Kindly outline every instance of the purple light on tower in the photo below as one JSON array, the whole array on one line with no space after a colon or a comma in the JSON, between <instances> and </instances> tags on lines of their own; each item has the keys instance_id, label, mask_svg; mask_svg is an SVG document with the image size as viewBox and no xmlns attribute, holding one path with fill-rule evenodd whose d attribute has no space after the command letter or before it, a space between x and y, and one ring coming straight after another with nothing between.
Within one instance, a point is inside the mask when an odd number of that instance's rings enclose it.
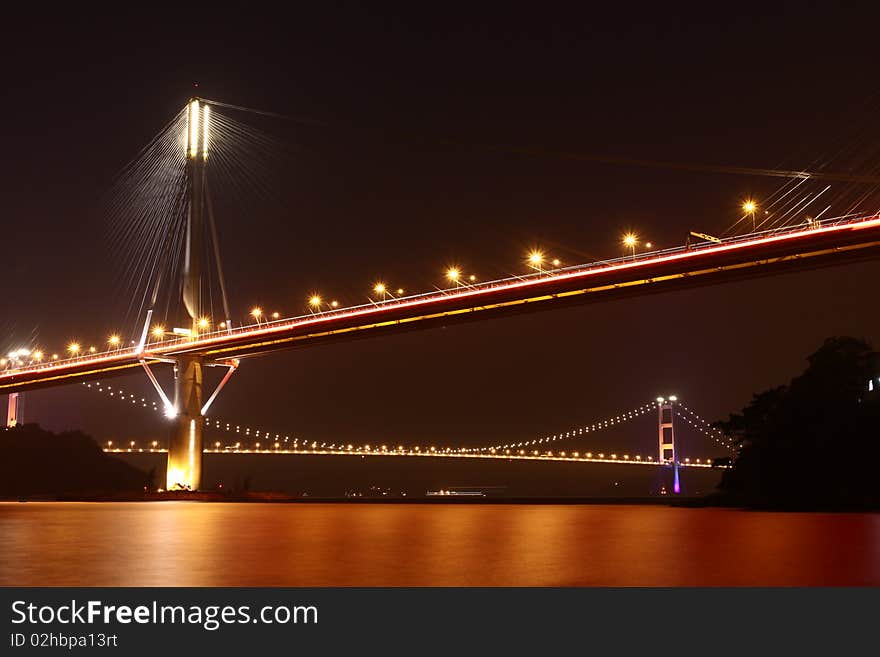
<instances>
[{"instance_id":1,"label":"purple light on tower","mask_svg":"<svg viewBox=\"0 0 880 657\"><path fill-rule=\"evenodd\" d=\"M674 479L673 488L674 494L680 494L681 491L679 475L679 468L677 463L673 464L674 475Z\"/></svg>"}]
</instances>

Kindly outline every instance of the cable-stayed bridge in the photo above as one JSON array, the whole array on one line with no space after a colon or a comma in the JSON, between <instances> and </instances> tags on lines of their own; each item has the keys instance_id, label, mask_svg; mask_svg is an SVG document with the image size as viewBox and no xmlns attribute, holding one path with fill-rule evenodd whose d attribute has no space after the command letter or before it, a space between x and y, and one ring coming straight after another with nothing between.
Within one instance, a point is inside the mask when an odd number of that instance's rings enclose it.
<instances>
[{"instance_id":1,"label":"cable-stayed bridge","mask_svg":"<svg viewBox=\"0 0 880 657\"><path fill-rule=\"evenodd\" d=\"M535 259L528 274L475 283L450 272L448 287L419 294L394 294L382 287L369 303L351 306L324 304L319 297L308 314L289 317L266 317L254 311L252 323L234 325L227 300L207 173L215 118L210 103L194 98L170 126L162 144L161 166L182 166L179 186L161 196L162 207L182 221L173 221L153 208L142 216L160 249L141 263L155 278L140 335L130 343L115 337L109 350L86 350L72 344L66 357L25 349L9 355L0 371L0 393L9 394L8 425L18 422L18 395L24 391L77 382L93 382L142 369L156 390L161 409L176 426L166 447L150 446L145 449L168 451L167 487L200 488L202 453L222 448L204 444L211 405L243 360L283 350L467 321L488 320L507 315L732 281L876 258L880 252L880 215L852 213L824 219L810 217L763 229L752 216L753 231L724 239L693 232L698 240L674 248L636 253L614 259L564 266ZM635 458L542 450L533 445L504 445L473 449L420 449L338 445L323 447L324 453L345 454L359 449L371 455L488 458L551 458L707 467L705 462L682 461L675 452L672 426L675 400L657 400L659 418L657 456ZM163 285L171 289L185 326L170 332L153 326L153 314ZM207 313L211 281L219 285L225 320L216 324ZM163 364L173 365L175 377L174 393L165 390L153 370ZM205 386L204 368L216 366L227 370L212 392ZM245 447L260 453L300 453L301 446L276 447ZM240 440L234 449L225 444L220 451L234 453L242 449Z\"/></svg>"}]
</instances>

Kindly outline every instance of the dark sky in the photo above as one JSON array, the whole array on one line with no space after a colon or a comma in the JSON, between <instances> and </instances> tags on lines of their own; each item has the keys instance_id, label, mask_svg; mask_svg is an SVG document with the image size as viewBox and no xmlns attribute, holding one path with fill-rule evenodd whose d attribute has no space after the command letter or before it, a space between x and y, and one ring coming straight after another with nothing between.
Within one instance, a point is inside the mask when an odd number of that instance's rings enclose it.
<instances>
[{"instance_id":1,"label":"dark sky","mask_svg":"<svg viewBox=\"0 0 880 657\"><path fill-rule=\"evenodd\" d=\"M327 127L285 122L278 136L292 146L277 179L278 201L218 217L232 301L241 319L254 303L293 315L313 289L349 302L362 301L377 277L415 291L441 282L444 265L455 262L485 278L521 270L523 254L535 244L570 263L620 255L619 237L627 228L663 247L681 244L689 229L720 233L736 220L741 199L769 194L782 183L779 179L615 166L491 151L478 145L751 167L852 169L878 153L876 16L814 4L695 9L563 11L546 4L463 11L319 3L275 12L254 7L190 17L181 9L69 17L52 12L8 17L0 52L4 65L0 191L3 226L1 348L31 343L59 352L71 337L96 344L117 327L119 261L108 250L110 228L98 202L120 169L195 92L225 102L322 120ZM786 381L803 368L805 358L826 336L851 334L880 343L876 263L865 264L277 354L246 363L214 407L216 416L321 440L470 443L528 439L675 392L712 420L742 406L754 391ZM57 389L28 395L28 417L56 428L80 426L103 438L136 435L151 424L83 390ZM148 393L141 375L118 383ZM653 445L651 425L639 439Z\"/></svg>"}]
</instances>

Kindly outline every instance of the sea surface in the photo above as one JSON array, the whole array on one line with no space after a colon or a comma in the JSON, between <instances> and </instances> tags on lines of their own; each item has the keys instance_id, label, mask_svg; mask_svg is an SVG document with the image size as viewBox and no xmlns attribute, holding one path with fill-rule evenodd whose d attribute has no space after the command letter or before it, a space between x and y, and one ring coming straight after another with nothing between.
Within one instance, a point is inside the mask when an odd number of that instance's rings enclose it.
<instances>
[{"instance_id":1,"label":"sea surface","mask_svg":"<svg viewBox=\"0 0 880 657\"><path fill-rule=\"evenodd\" d=\"M0 584L12 586L578 586L785 585L880 585L880 514L777 513L630 505L383 504L303 503L286 504L169 502L149 503L11 503L0 503Z\"/></svg>"}]
</instances>

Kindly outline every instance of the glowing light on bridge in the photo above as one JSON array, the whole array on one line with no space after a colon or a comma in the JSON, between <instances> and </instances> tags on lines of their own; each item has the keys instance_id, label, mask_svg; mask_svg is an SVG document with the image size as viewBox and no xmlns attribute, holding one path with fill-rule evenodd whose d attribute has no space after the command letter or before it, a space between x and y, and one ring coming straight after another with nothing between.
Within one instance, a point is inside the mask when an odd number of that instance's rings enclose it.
<instances>
[{"instance_id":1,"label":"glowing light on bridge","mask_svg":"<svg viewBox=\"0 0 880 657\"><path fill-rule=\"evenodd\" d=\"M544 261L544 253L537 249L530 252L527 257L527 262L533 269L540 270L542 265Z\"/></svg>"},{"instance_id":2,"label":"glowing light on bridge","mask_svg":"<svg viewBox=\"0 0 880 657\"><path fill-rule=\"evenodd\" d=\"M202 134L203 159L207 160L208 153L209 133L210 111L210 107L204 104L203 109L203 136Z\"/></svg>"},{"instance_id":3,"label":"glowing light on bridge","mask_svg":"<svg viewBox=\"0 0 880 657\"><path fill-rule=\"evenodd\" d=\"M756 212L758 207L756 202L752 199L748 199L742 203L742 209L745 214L751 217L752 223L752 230L753 232L757 229L756 222Z\"/></svg>"},{"instance_id":4,"label":"glowing light on bridge","mask_svg":"<svg viewBox=\"0 0 880 657\"><path fill-rule=\"evenodd\" d=\"M631 250L632 257L635 259L635 251L638 244L638 239L635 234L630 232L624 235L623 240L623 245Z\"/></svg>"},{"instance_id":5,"label":"glowing light on bridge","mask_svg":"<svg viewBox=\"0 0 880 657\"><path fill-rule=\"evenodd\" d=\"M116 347L120 345L121 339L119 335L115 334L108 337L108 344L112 347Z\"/></svg>"},{"instance_id":6,"label":"glowing light on bridge","mask_svg":"<svg viewBox=\"0 0 880 657\"><path fill-rule=\"evenodd\" d=\"M199 120L199 104L198 100L194 100L190 103L189 124L190 129L189 134L189 154L190 158L195 158L197 154L198 150Z\"/></svg>"},{"instance_id":7,"label":"glowing light on bridge","mask_svg":"<svg viewBox=\"0 0 880 657\"><path fill-rule=\"evenodd\" d=\"M79 344L75 342L73 342L68 345L67 349L70 354L75 355L79 353L81 348Z\"/></svg>"},{"instance_id":8,"label":"glowing light on bridge","mask_svg":"<svg viewBox=\"0 0 880 657\"><path fill-rule=\"evenodd\" d=\"M445 274L446 278L451 282L456 283L456 284L460 282L461 274L460 268L454 266L449 268L448 268Z\"/></svg>"},{"instance_id":9,"label":"glowing light on bridge","mask_svg":"<svg viewBox=\"0 0 880 657\"><path fill-rule=\"evenodd\" d=\"M321 297L317 294L312 294L308 301L311 308L316 309L320 308L322 301Z\"/></svg>"}]
</instances>

